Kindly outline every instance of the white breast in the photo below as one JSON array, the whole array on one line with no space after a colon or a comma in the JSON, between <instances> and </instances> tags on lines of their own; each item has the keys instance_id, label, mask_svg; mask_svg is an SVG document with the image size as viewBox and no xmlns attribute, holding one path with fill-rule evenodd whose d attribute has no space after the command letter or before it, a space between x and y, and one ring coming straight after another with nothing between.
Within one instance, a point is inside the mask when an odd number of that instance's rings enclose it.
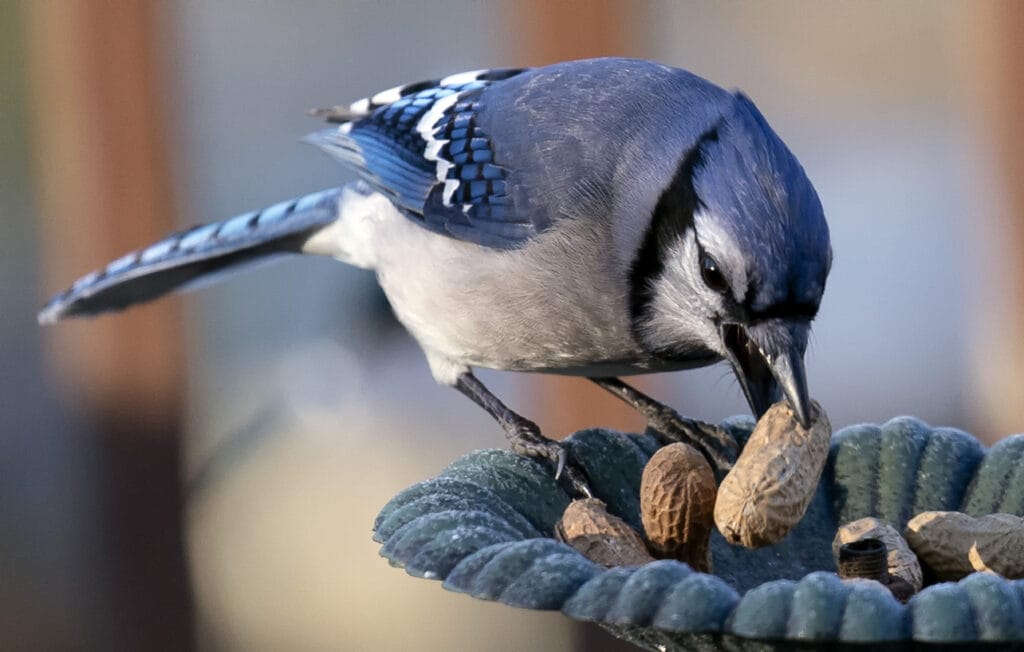
<instances>
[{"instance_id":1,"label":"white breast","mask_svg":"<svg viewBox=\"0 0 1024 652\"><path fill-rule=\"evenodd\" d=\"M645 358L636 345L630 332L626 278L629 261L617 260L608 231L580 221L565 221L516 250L502 251L456 240L424 229L400 213L379 194L346 193L339 222L310 240L305 250L334 255L345 262L373 268L398 317L425 350L437 377L441 367L456 368L474 366L511 370L589 374L604 373L635 373L645 370Z\"/></svg>"}]
</instances>

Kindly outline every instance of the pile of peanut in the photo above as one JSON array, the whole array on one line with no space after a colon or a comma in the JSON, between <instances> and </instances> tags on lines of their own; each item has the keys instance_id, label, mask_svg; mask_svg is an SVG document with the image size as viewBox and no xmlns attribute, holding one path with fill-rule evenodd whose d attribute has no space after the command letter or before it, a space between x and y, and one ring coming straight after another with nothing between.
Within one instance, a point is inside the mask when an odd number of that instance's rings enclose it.
<instances>
[{"instance_id":1,"label":"pile of peanut","mask_svg":"<svg viewBox=\"0 0 1024 652\"><path fill-rule=\"evenodd\" d=\"M997 513L976 518L959 512L941 511L927 511L917 515L909 521L901 535L891 524L876 518L863 518L840 527L833 543L833 553L837 557L840 577L852 577L858 574L844 574L841 552L844 546L872 539L884 542L887 554L887 567L880 577L871 577L886 584L903 602L930 582L956 581L974 572L992 572L1008 579L1024 579L1024 519L1014 515Z\"/></svg>"},{"instance_id":2,"label":"pile of peanut","mask_svg":"<svg viewBox=\"0 0 1024 652\"><path fill-rule=\"evenodd\" d=\"M756 548L779 542L802 517L814 493L827 459L831 429L826 414L816 402L812 402L812 422L809 428L800 427L788 403L781 402L771 407L758 423L739 457L719 487L709 461L696 448L685 443L672 443L658 450L645 467L640 490L641 516L645 536L641 537L628 524L606 511L604 503L594 498L571 503L556 529L559 537L596 562L608 566L619 565L615 560L630 559L636 564L662 557L680 560L702 572L711 572L710 535L715 525L730 543Z\"/></svg>"},{"instance_id":3,"label":"pile of peanut","mask_svg":"<svg viewBox=\"0 0 1024 652\"><path fill-rule=\"evenodd\" d=\"M811 426L803 428L786 402L777 403L762 416L732 469L717 487L712 467L701 452L684 442L663 446L649 461L643 473L640 495L643 534L608 512L604 503L596 498L574 501L566 510L556 529L557 536L597 563L607 566L640 565L658 558L681 560L700 572L711 572L710 535L715 526L730 544L756 548L779 543L802 518L814 494L828 457L831 429L827 416L818 403L812 401ZM958 579L976 571L992 571L1009 578L1024 578L1024 519L1003 513L977 518L954 512L924 512L911 520L902 534L881 519L865 518L841 526L832 545L840 577L874 579L885 585L903 602L924 586L926 578L941 581Z\"/></svg>"}]
</instances>

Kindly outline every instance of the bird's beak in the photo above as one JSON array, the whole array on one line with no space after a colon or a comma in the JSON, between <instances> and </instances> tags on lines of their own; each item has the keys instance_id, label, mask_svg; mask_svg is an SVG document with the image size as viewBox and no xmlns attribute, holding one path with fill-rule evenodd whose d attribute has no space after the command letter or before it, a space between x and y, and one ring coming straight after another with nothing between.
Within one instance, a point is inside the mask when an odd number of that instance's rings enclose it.
<instances>
[{"instance_id":1,"label":"bird's beak","mask_svg":"<svg viewBox=\"0 0 1024 652\"><path fill-rule=\"evenodd\" d=\"M771 405L784 397L790 404L800 424L806 428L810 426L810 408L803 356L806 345L808 325L801 323L795 323L782 320L768 320L749 326L733 323L722 324L721 334L727 353L727 358L756 417L760 418Z\"/></svg>"}]
</instances>

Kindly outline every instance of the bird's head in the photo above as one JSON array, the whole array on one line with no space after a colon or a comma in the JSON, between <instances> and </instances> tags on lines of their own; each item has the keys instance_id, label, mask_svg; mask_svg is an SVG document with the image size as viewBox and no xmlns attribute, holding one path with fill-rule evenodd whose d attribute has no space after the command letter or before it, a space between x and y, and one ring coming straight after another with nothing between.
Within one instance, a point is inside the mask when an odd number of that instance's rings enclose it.
<instances>
[{"instance_id":1,"label":"bird's head","mask_svg":"<svg viewBox=\"0 0 1024 652\"><path fill-rule=\"evenodd\" d=\"M811 323L819 307L831 263L829 233L820 202L801 166L748 99L737 93L732 108L684 154L672 180L659 198L643 244L633 266L631 308L634 331L643 348L658 358L698 364L724 359L730 364L751 407L758 417L783 396L788 400L802 424L809 423L809 399L803 359Z\"/></svg>"}]
</instances>

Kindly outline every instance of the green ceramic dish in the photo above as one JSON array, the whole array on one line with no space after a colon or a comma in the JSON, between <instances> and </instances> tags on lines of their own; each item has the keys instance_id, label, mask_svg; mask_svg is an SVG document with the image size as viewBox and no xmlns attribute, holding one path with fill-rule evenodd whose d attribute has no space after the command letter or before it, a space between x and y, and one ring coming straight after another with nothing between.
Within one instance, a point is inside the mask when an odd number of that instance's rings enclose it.
<instances>
[{"instance_id":1,"label":"green ceramic dish","mask_svg":"<svg viewBox=\"0 0 1024 652\"><path fill-rule=\"evenodd\" d=\"M846 583L837 579L830 545L839 523L876 515L902 528L913 514L929 510L959 510L974 515L1001 512L1024 516L1024 434L1006 438L988 451L966 432L933 427L907 416L884 424L851 426L833 435L828 465L804 518L780 544L754 551L728 545L716 531L712 539L714 574L697 573L678 561L657 561L644 566L603 569L552 537L553 528L570 499L546 465L500 450L477 451L455 461L437 477L402 491L383 508L375 524L375 539L383 544L380 554L414 576L442 580L444 588L518 607L557 610L574 619L598 623L620 637L649 649L798 649L826 645L854 649L904 649L949 644L968 649L1024 646L1024 581L1009 581L990 574L974 574L957 583L931 585L903 606L883 586L870 582ZM595 429L578 432L568 440L575 458L585 466L593 491L617 514L639 530L639 487L643 466L659 445L653 437ZM750 418L733 418L722 424L743 444L754 426Z\"/></svg>"}]
</instances>

